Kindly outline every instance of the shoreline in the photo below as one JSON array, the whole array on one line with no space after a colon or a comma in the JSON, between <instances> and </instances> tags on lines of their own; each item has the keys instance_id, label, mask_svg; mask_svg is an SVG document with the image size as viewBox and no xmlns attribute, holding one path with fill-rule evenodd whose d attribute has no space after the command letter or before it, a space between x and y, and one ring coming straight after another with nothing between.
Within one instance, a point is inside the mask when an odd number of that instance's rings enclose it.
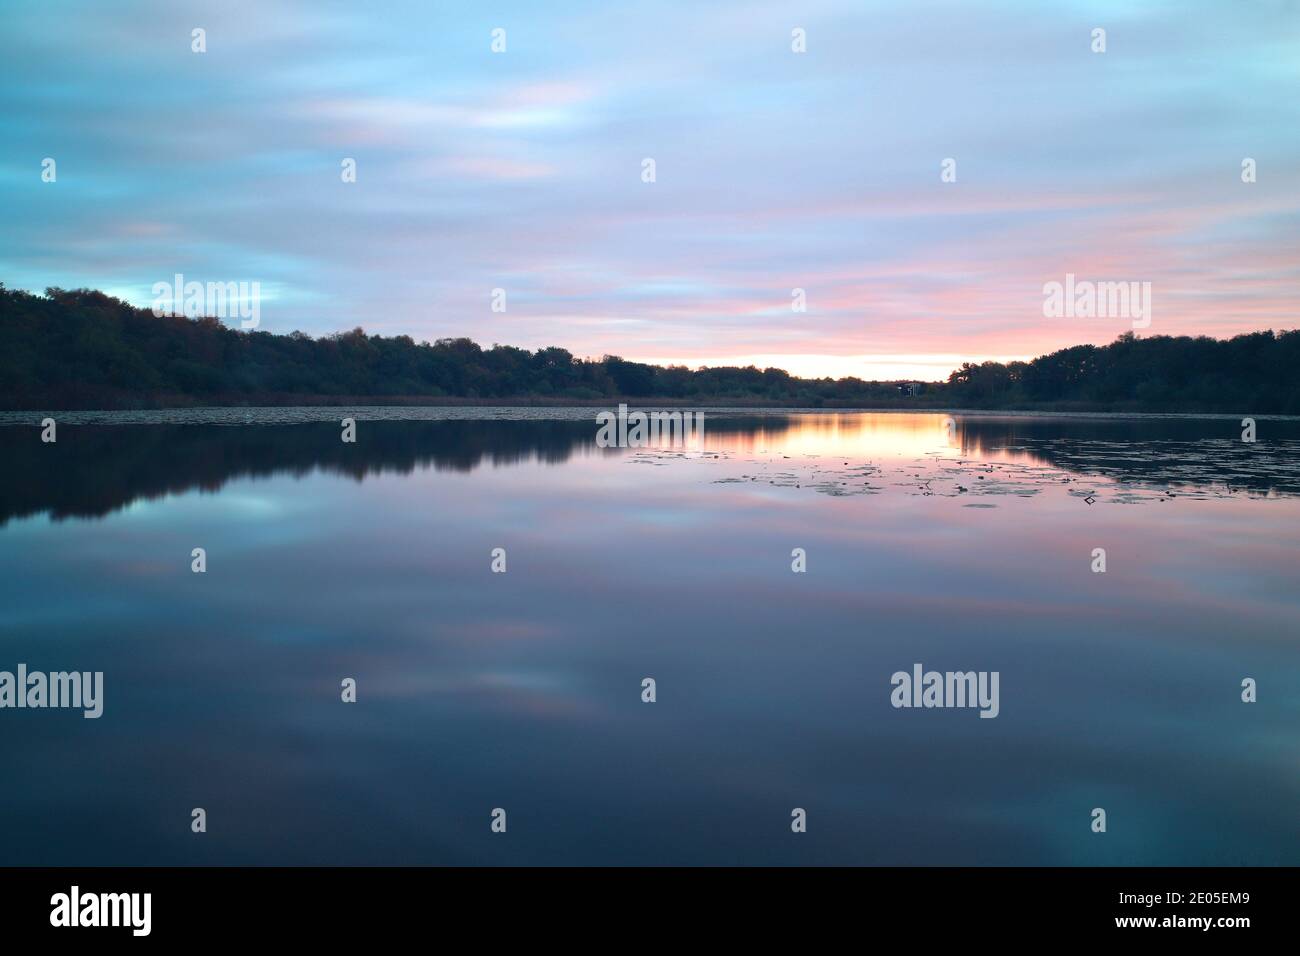
<instances>
[{"instance_id":1,"label":"shoreline","mask_svg":"<svg viewBox=\"0 0 1300 956\"><path fill-rule=\"evenodd\" d=\"M357 403L353 404L184 406L138 409L58 409L0 410L0 426L39 426L46 416L62 424L286 424L331 421L342 415L374 410L385 412L370 419L386 421L477 420L596 421L595 411L616 409L618 403L525 404L502 402L481 402L474 404L447 405L382 403ZM1196 420L1201 419L1238 420L1244 417L1269 421L1300 421L1300 416L1277 414L1203 411L1185 412L1119 410L1071 410L928 407L827 407L760 405L677 404L624 400L629 409L650 411L663 408L695 411L720 419L829 414L857 415L930 414L986 419ZM427 411L433 414L394 414Z\"/></svg>"}]
</instances>

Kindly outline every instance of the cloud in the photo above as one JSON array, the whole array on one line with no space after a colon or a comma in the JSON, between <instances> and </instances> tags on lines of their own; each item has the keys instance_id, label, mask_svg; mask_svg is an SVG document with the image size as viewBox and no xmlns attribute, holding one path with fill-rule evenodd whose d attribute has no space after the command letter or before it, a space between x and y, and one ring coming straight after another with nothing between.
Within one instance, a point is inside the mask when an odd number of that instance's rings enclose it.
<instances>
[{"instance_id":1,"label":"cloud","mask_svg":"<svg viewBox=\"0 0 1300 956\"><path fill-rule=\"evenodd\" d=\"M430 339L446 335L666 360L760 356L838 367L866 356L1017 356L1118 335L1120 325L1044 319L1041 285L1066 274L1153 282L1156 332L1214 334L1295 325L1300 212L1300 101L1275 94L1300 71L1284 39L1295 24L1283 5L1261 5L1249 19L1214 3L1151 4L921 3L867 9L856 3L631 2L615 8L553 9L519 2L449 14L413 0L392 4L380 18L337 4L276 0L236 12L198 3L132 2L116 8L69 0L15 13L0 40L0 56L17 79L0 87L7 128L0 155L7 213L0 222L0 279L13 286L82 285L144 290L177 272L215 280L257 280L281 293L262 315L265 329L321 333L354 326ZM1259 162L1259 182L1242 184L1238 164L1248 155ZM1108 27L1108 53L1090 53L1090 29ZM208 29L209 53L190 53L189 30ZM808 54L789 51L792 26L808 29ZM490 312L490 289L508 289L509 312ZM58 183L39 181L44 156L59 160ZM508 29L508 52L490 52L490 29ZM958 182L940 183L940 162L956 158ZM789 310L793 287L807 290L808 312ZM357 160L357 183L340 181L343 158ZM643 158L657 160L657 182L640 181Z\"/></svg>"}]
</instances>

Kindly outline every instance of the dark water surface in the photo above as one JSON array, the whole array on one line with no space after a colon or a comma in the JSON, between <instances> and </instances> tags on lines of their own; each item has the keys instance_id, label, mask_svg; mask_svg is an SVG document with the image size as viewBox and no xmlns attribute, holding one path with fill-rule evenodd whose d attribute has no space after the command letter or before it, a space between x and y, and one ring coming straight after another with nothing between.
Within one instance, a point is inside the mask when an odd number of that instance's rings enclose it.
<instances>
[{"instance_id":1,"label":"dark water surface","mask_svg":"<svg viewBox=\"0 0 1300 956\"><path fill-rule=\"evenodd\" d=\"M58 442L42 445L35 415L0 416L0 647L0 669L104 671L104 716L92 721L71 710L0 710L0 864L427 863L1300 864L1300 421L1259 418L1257 443L1241 442L1241 419L952 415L849 413L708 413L702 440L687 448L597 449L593 409L233 410L58 415ZM927 669L1000 672L1000 711L892 708L890 676L919 662ZM358 442L340 442L340 417L358 418ZM190 833L191 808L207 809L208 833ZM807 809L808 833L790 833L793 807ZM342 678L358 681L358 703L340 702ZM494 807L507 809L507 834L489 832ZM506 548L508 572L491 573L491 549ZM1244 677L1258 681L1258 703L1241 703ZM207 573L190 572L194 547L207 549ZM642 678L656 679L658 702L641 702ZM1090 832L1094 807L1106 808L1107 833ZM1107 573L1091 572L1093 548L1107 549ZM807 551L807 573L791 573L793 548Z\"/></svg>"}]
</instances>

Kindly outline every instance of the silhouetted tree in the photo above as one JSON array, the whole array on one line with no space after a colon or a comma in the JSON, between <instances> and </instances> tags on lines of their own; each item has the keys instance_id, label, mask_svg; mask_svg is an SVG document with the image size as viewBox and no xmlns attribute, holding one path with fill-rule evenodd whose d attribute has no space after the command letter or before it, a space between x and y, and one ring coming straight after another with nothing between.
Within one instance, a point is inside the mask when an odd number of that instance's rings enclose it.
<instances>
[{"instance_id":1,"label":"silhouetted tree","mask_svg":"<svg viewBox=\"0 0 1300 956\"><path fill-rule=\"evenodd\" d=\"M1258 331L1228 339L1122 335L1108 346L1078 345L1027 362L967 362L918 396L901 396L895 382L795 378L782 369L657 367L611 355L582 360L559 346L530 351L498 343L488 350L464 336L417 343L409 336L369 336L361 327L315 339L298 331L285 335L234 329L211 317L158 316L95 290L48 288L43 296L0 286L0 406L8 408L106 408L169 404L285 403L341 397L396 401L416 399L545 399L555 401L670 399L684 402L831 407L1114 408L1119 410L1216 411L1300 414L1300 331Z\"/></svg>"}]
</instances>

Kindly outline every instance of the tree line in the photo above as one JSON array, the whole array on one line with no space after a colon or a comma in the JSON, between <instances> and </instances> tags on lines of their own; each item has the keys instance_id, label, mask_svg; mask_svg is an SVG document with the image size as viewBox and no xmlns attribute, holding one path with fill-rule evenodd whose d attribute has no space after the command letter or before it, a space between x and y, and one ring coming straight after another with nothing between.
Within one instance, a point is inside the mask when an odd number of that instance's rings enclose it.
<instances>
[{"instance_id":1,"label":"tree line","mask_svg":"<svg viewBox=\"0 0 1300 956\"><path fill-rule=\"evenodd\" d=\"M964 364L943 382L926 384L917 394L906 394L898 382L798 378L779 368L654 366L610 355L583 359L558 346L531 351L501 344L486 348L464 337L417 343L412 337L368 335L360 328L321 337L238 330L210 317L159 316L95 290L49 288L42 296L0 286L0 408L19 409L160 407L170 405L289 404L355 401L597 403L620 399L696 404L805 407L933 407L1246 412L1300 414L1300 331L1262 331L1229 338L1122 335L1108 346L1079 345L1025 362Z\"/></svg>"}]
</instances>

